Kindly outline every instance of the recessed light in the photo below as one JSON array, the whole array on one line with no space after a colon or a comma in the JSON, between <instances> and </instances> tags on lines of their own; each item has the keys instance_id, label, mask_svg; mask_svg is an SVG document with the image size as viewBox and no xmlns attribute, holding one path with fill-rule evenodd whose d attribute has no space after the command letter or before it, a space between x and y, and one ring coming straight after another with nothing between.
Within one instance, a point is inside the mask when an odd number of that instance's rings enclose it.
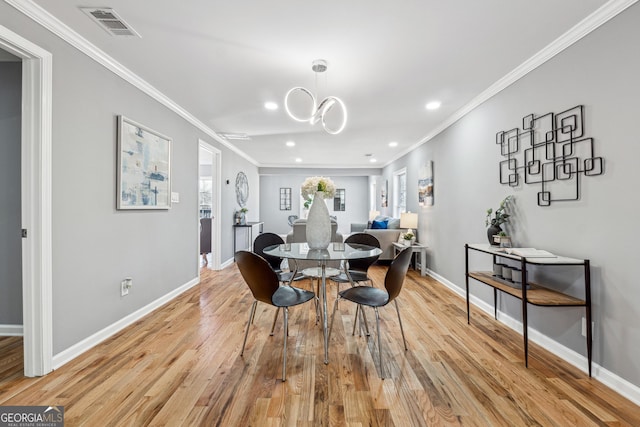
<instances>
[{"instance_id":1,"label":"recessed light","mask_svg":"<svg viewBox=\"0 0 640 427\"><path fill-rule=\"evenodd\" d=\"M264 107L268 110L277 110L278 108L278 104L274 102L265 102Z\"/></svg>"},{"instance_id":2,"label":"recessed light","mask_svg":"<svg viewBox=\"0 0 640 427\"><path fill-rule=\"evenodd\" d=\"M292 147L296 145L294 141L287 141L286 144L287 145L285 146Z\"/></svg>"},{"instance_id":3,"label":"recessed light","mask_svg":"<svg viewBox=\"0 0 640 427\"><path fill-rule=\"evenodd\" d=\"M394 141L392 143L391 141L388 145L391 147L395 147L398 146L398 143Z\"/></svg>"},{"instance_id":4,"label":"recessed light","mask_svg":"<svg viewBox=\"0 0 640 427\"><path fill-rule=\"evenodd\" d=\"M301 158L297 158L296 157L295 162L302 162L302 159Z\"/></svg>"},{"instance_id":5,"label":"recessed light","mask_svg":"<svg viewBox=\"0 0 640 427\"><path fill-rule=\"evenodd\" d=\"M439 101L432 101L426 104L426 109L431 110L435 110L441 107L441 102Z\"/></svg>"},{"instance_id":6,"label":"recessed light","mask_svg":"<svg viewBox=\"0 0 640 427\"><path fill-rule=\"evenodd\" d=\"M370 161L372 163L376 163L377 161L377 159L373 158L371 158Z\"/></svg>"}]
</instances>

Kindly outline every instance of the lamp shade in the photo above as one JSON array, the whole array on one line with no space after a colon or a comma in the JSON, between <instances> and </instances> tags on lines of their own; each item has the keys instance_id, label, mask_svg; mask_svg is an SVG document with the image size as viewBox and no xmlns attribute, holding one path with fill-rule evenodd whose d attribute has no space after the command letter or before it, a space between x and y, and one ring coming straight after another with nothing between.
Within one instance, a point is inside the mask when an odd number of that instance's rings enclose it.
<instances>
[{"instance_id":1,"label":"lamp shade","mask_svg":"<svg viewBox=\"0 0 640 427\"><path fill-rule=\"evenodd\" d=\"M405 213L401 213L400 222L400 228L418 228L418 214L416 213L407 212Z\"/></svg>"},{"instance_id":2,"label":"lamp shade","mask_svg":"<svg viewBox=\"0 0 640 427\"><path fill-rule=\"evenodd\" d=\"M369 212L369 220L372 221L378 216L380 215L380 211L374 210L373 210Z\"/></svg>"}]
</instances>

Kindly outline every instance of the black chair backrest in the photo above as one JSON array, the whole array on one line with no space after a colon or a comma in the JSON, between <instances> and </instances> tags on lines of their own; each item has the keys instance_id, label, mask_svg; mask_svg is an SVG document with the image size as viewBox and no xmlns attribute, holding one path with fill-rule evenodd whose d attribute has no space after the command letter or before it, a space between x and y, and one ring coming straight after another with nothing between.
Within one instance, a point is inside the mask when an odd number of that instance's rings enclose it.
<instances>
[{"instance_id":1,"label":"black chair backrest","mask_svg":"<svg viewBox=\"0 0 640 427\"><path fill-rule=\"evenodd\" d=\"M398 296L402 288L404 280L406 276L411 259L412 252L412 248L405 248L399 253L391 263L385 277L385 287L389 295L389 303Z\"/></svg>"},{"instance_id":2,"label":"black chair backrest","mask_svg":"<svg viewBox=\"0 0 640 427\"><path fill-rule=\"evenodd\" d=\"M273 269L278 270L280 269L280 265L282 261L282 258L270 255L264 253L265 248L275 245L284 244L284 240L278 235L274 233L269 232L265 232L260 234L255 238L253 247L255 253L266 259L269 264Z\"/></svg>"},{"instance_id":3,"label":"black chair backrest","mask_svg":"<svg viewBox=\"0 0 640 427\"><path fill-rule=\"evenodd\" d=\"M250 289L255 299L273 306L272 297L279 287L279 283L278 276L265 259L252 252L246 251L238 251L235 255L235 259L242 276Z\"/></svg>"},{"instance_id":4,"label":"black chair backrest","mask_svg":"<svg viewBox=\"0 0 640 427\"><path fill-rule=\"evenodd\" d=\"M379 241L376 237L371 234L365 233L354 233L345 239L345 244L354 243L359 244L363 244L380 248L381 246ZM358 259L354 259L349 261L349 269L354 270L366 272L370 265L377 261L380 255L372 257Z\"/></svg>"}]
</instances>

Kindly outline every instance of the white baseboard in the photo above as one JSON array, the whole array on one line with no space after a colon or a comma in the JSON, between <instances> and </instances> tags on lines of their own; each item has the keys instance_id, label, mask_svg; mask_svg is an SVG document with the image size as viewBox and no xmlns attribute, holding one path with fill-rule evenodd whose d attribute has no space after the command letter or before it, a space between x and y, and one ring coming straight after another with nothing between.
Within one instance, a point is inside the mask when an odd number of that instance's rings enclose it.
<instances>
[{"instance_id":1,"label":"white baseboard","mask_svg":"<svg viewBox=\"0 0 640 427\"><path fill-rule=\"evenodd\" d=\"M563 345L534 329L529 326L528 333L528 337L530 341L537 344L586 373L588 372L588 361L586 357ZM592 377L638 405L640 405L640 388L621 377L606 369L592 361ZM466 293L465 288L456 285L445 278L428 269L427 273L454 292L464 298ZM522 334L523 328L522 322L498 310L498 320L512 329ZM483 311L492 316L494 315L494 309L492 305L470 294L470 302Z\"/></svg>"},{"instance_id":2,"label":"white baseboard","mask_svg":"<svg viewBox=\"0 0 640 427\"><path fill-rule=\"evenodd\" d=\"M0 324L0 336L23 336L23 325Z\"/></svg>"},{"instance_id":3,"label":"white baseboard","mask_svg":"<svg viewBox=\"0 0 640 427\"><path fill-rule=\"evenodd\" d=\"M223 269L232 265L233 265L235 261L234 258L231 258L221 264L220 269Z\"/></svg>"},{"instance_id":4,"label":"white baseboard","mask_svg":"<svg viewBox=\"0 0 640 427\"><path fill-rule=\"evenodd\" d=\"M199 278L194 278L185 284L163 296L105 328L61 352L53 356L52 364L54 369L57 369L121 330L125 328L178 296L199 283Z\"/></svg>"}]
</instances>

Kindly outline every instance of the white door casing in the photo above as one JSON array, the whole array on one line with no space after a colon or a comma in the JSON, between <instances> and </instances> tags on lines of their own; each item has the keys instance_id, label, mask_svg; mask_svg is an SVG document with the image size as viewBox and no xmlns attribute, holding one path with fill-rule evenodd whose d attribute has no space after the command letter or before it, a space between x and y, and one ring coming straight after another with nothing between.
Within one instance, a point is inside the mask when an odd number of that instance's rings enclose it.
<instances>
[{"instance_id":1,"label":"white door casing","mask_svg":"<svg viewBox=\"0 0 640 427\"><path fill-rule=\"evenodd\" d=\"M0 47L18 57L22 58L22 92L23 108L22 112L21 165L22 227L27 230L27 237L23 239L22 249L23 271L23 307L24 375L30 377L44 375L51 372L53 352L52 339L53 332L52 327L52 210L51 203L52 187L52 55L46 51L3 26L0 25Z\"/></svg>"}]
</instances>

